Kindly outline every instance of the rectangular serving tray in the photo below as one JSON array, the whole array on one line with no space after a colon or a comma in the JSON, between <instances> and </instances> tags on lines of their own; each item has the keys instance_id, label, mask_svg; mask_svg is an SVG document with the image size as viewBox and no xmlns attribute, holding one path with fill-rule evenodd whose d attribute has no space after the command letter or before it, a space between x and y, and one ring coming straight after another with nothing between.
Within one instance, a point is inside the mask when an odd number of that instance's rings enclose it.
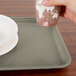
<instances>
[{"instance_id":1,"label":"rectangular serving tray","mask_svg":"<svg viewBox=\"0 0 76 76\"><path fill-rule=\"evenodd\" d=\"M10 52L2 56L0 56L0 70L26 70L41 69L52 69L63 68L67 67L70 63L71 62L71 58L65 45L63 40L57 27L57 26L51 28L41 27L36 23L36 19L31 17L32 18L20 17L12 17L13 21L14 19L18 25L19 29L18 31L19 37L19 41L16 47Z\"/></svg>"}]
</instances>

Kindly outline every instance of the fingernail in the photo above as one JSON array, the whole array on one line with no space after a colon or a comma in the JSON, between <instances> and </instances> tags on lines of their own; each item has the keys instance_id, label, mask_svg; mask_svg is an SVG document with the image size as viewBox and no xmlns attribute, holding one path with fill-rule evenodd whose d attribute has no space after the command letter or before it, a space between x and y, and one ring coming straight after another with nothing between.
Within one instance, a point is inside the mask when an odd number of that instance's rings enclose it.
<instances>
[{"instance_id":1,"label":"fingernail","mask_svg":"<svg viewBox=\"0 0 76 76\"><path fill-rule=\"evenodd\" d=\"M42 4L47 5L48 4L48 0L43 0L42 3Z\"/></svg>"}]
</instances>

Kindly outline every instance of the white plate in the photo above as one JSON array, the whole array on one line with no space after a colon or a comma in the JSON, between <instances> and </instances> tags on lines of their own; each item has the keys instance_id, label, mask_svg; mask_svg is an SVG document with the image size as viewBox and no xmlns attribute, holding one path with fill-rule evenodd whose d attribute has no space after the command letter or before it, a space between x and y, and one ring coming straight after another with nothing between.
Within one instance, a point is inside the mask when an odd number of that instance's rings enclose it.
<instances>
[{"instance_id":1,"label":"white plate","mask_svg":"<svg viewBox=\"0 0 76 76\"><path fill-rule=\"evenodd\" d=\"M15 36L16 36L18 31L18 27L15 21L11 19L11 18L4 15L0 15L0 46L4 45L4 44L10 40Z\"/></svg>"},{"instance_id":2,"label":"white plate","mask_svg":"<svg viewBox=\"0 0 76 76\"><path fill-rule=\"evenodd\" d=\"M6 43L4 45L0 46L0 56L5 54L12 50L17 44L18 42L18 35L17 35L14 37Z\"/></svg>"}]
</instances>

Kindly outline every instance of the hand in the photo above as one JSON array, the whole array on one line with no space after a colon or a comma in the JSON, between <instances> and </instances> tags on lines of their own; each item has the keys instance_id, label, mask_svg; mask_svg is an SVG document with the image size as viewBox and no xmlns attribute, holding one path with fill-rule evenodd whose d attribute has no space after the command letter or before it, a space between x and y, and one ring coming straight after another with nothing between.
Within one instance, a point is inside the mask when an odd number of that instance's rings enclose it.
<instances>
[{"instance_id":1,"label":"hand","mask_svg":"<svg viewBox=\"0 0 76 76\"><path fill-rule=\"evenodd\" d=\"M64 14L64 18L65 17L69 19L75 23L76 23L76 0L43 0L42 3L43 5L49 7L49 6L62 5L66 6L66 10Z\"/></svg>"}]
</instances>

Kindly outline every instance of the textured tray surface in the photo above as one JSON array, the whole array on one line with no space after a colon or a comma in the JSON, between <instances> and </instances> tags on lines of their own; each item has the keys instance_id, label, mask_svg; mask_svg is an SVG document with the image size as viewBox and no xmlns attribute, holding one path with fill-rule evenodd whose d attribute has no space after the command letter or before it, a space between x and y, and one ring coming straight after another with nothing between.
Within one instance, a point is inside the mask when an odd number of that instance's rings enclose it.
<instances>
[{"instance_id":1,"label":"textured tray surface","mask_svg":"<svg viewBox=\"0 0 76 76\"><path fill-rule=\"evenodd\" d=\"M59 32L57 27L48 28L44 27L42 27L38 26L35 20L35 18L12 18L17 22L19 29L19 41L17 46L10 52L5 55L1 56L0 59L0 70L14 70L29 69L46 69L59 68L63 68L69 65L71 60L70 56L64 43Z\"/></svg>"}]
</instances>

